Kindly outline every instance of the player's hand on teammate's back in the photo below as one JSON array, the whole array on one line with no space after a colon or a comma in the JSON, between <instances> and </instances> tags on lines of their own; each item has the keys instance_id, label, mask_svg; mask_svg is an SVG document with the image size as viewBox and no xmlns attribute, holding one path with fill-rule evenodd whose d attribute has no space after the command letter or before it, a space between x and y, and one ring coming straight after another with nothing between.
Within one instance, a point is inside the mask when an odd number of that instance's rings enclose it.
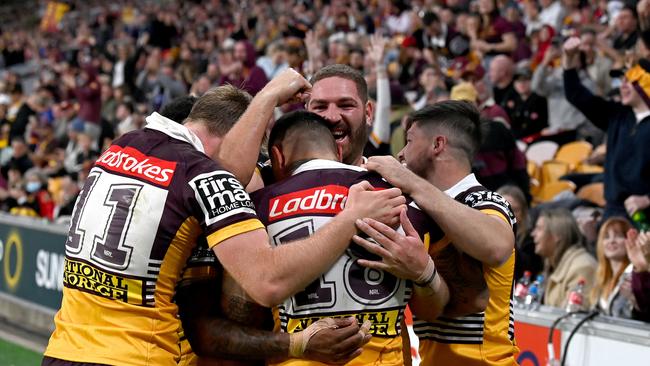
<instances>
[{"instance_id":1,"label":"player's hand on teammate's back","mask_svg":"<svg viewBox=\"0 0 650 366\"><path fill-rule=\"evenodd\" d=\"M430 257L426 251L425 247L418 234L408 218L406 211L404 209L400 215L400 220L405 233L404 235L389 227L373 219L357 220L357 227L371 238L375 240L378 245L358 235L353 236L353 241L370 252L381 257L382 261L375 261L364 259L358 259L358 264L365 267L386 271L399 278L416 281L425 270Z\"/></svg>"},{"instance_id":2,"label":"player's hand on teammate's back","mask_svg":"<svg viewBox=\"0 0 650 366\"><path fill-rule=\"evenodd\" d=\"M260 94L274 98L276 106L279 106L289 102L297 102L304 101L311 89L311 85L305 78L292 68L288 68L272 79L260 92Z\"/></svg>"},{"instance_id":3,"label":"player's hand on teammate's back","mask_svg":"<svg viewBox=\"0 0 650 366\"><path fill-rule=\"evenodd\" d=\"M418 177L405 166L392 156L374 156L369 158L364 167L370 171L374 171L378 173L392 185L401 189L406 194L411 194L411 185Z\"/></svg>"},{"instance_id":4,"label":"player's hand on teammate's back","mask_svg":"<svg viewBox=\"0 0 650 366\"><path fill-rule=\"evenodd\" d=\"M361 347L368 343L372 336L368 332L370 324L367 322L360 326L354 317L347 318L332 319L337 328L330 327L320 330L310 338L304 353L304 358L329 364L345 364L360 355L362 351Z\"/></svg>"},{"instance_id":5,"label":"player's hand on teammate's back","mask_svg":"<svg viewBox=\"0 0 650 366\"><path fill-rule=\"evenodd\" d=\"M375 191L372 185L365 180L350 187L344 211L350 213L356 218L360 219L365 218L371 218L390 226L393 226L399 223L399 216L401 211L407 207L405 206L406 200L402 195L401 190L397 188L392 188L379 191Z\"/></svg>"}]
</instances>

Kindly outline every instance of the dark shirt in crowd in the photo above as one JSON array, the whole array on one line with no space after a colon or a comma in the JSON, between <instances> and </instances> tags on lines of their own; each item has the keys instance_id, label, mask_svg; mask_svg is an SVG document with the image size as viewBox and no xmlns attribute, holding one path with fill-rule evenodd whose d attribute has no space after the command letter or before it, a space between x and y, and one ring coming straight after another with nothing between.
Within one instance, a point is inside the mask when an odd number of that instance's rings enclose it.
<instances>
[{"instance_id":1,"label":"dark shirt in crowd","mask_svg":"<svg viewBox=\"0 0 650 366\"><path fill-rule=\"evenodd\" d=\"M511 131L516 139L520 139L527 136L535 135L548 126L548 106L546 98L534 93L524 100L519 94L515 93L504 100L503 107L506 111L511 121Z\"/></svg>"}]
</instances>

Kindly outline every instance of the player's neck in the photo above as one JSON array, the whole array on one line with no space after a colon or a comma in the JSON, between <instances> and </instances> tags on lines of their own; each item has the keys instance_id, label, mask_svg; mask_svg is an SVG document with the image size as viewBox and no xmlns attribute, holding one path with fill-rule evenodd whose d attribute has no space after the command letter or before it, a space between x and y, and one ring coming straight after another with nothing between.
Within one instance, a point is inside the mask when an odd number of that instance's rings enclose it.
<instances>
[{"instance_id":1,"label":"player's neck","mask_svg":"<svg viewBox=\"0 0 650 366\"><path fill-rule=\"evenodd\" d=\"M454 186L468 175L471 171L452 162L441 162L437 164L435 169L430 169L427 178L429 182L442 191L445 191Z\"/></svg>"}]
</instances>

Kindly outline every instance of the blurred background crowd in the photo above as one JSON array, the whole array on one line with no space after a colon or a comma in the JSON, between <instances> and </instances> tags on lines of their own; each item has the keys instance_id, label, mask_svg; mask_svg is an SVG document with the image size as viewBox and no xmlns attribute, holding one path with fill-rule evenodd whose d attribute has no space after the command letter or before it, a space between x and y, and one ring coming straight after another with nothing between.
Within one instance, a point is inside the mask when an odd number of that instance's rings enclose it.
<instances>
[{"instance_id":1,"label":"blurred background crowd","mask_svg":"<svg viewBox=\"0 0 650 366\"><path fill-rule=\"evenodd\" d=\"M211 87L230 83L254 94L283 69L291 67L308 77L322 66L335 63L347 64L365 74L371 94L389 112L374 124L385 124L387 133L380 138L381 152L396 155L404 145L405 115L428 104L451 98L475 101L485 119L483 145L475 160L474 169L484 186L501 192L511 202L518 219L516 277L546 275L545 303L564 307L568 292L584 277L587 301L612 315L641 318L649 316L650 299L633 296L639 292L650 298L648 267L650 236L632 230L649 228L644 213L650 205L650 148L631 133L627 151L621 146L620 133L590 114L578 96L584 90L615 104L625 98L626 72L647 56L650 43L650 7L646 1L596 0L356 0L297 0L117 1L4 1L0 8L0 210L55 221L69 220L75 200L95 159L116 137L144 126L147 114L167 108L167 117L192 106L190 95L200 96ZM561 64L562 44L571 36L579 37L577 74L566 74ZM638 131L650 124L649 113L637 119ZM617 164L612 157L624 156L637 164ZM631 276L632 269L647 276L640 280ZM387 88L384 99L377 97L383 84Z\"/></svg>"}]
</instances>

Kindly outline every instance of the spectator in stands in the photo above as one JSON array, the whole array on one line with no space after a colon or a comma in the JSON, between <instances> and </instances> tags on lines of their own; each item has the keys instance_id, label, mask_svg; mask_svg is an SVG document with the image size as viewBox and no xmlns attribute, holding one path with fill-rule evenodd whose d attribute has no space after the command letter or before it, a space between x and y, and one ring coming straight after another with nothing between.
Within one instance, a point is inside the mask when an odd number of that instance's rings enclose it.
<instances>
[{"instance_id":1,"label":"spectator in stands","mask_svg":"<svg viewBox=\"0 0 650 366\"><path fill-rule=\"evenodd\" d=\"M636 47L638 36L638 26L636 9L632 5L627 5L620 10L615 21L615 31L612 44L613 48L619 51L624 51L631 50Z\"/></svg>"},{"instance_id":2,"label":"spectator in stands","mask_svg":"<svg viewBox=\"0 0 650 366\"><path fill-rule=\"evenodd\" d=\"M569 211L564 209L551 209L542 211L538 218L532 233L535 245L535 253L544 258L545 262L544 272L546 280L546 288L543 303L547 305L562 308L566 306L569 292L575 287L580 279L585 279L585 294L590 291L595 282L595 274L598 262L587 252L582 243L582 238L575 220ZM588 297L585 302L589 305Z\"/></svg>"},{"instance_id":3,"label":"spectator in stands","mask_svg":"<svg viewBox=\"0 0 650 366\"><path fill-rule=\"evenodd\" d=\"M94 146L97 146L101 131L101 92L100 85L97 79L97 69L91 65L85 65L81 70L77 78L73 77L70 73L63 78L64 83L72 90L79 105L79 109L76 119L83 124L84 131L90 136Z\"/></svg>"},{"instance_id":4,"label":"spectator in stands","mask_svg":"<svg viewBox=\"0 0 650 366\"><path fill-rule=\"evenodd\" d=\"M529 136L534 136L540 134L542 130L548 127L548 108L547 99L534 92L531 87L531 73L529 68L525 67L517 70L514 77L514 86L515 94L510 98L505 99L503 105L511 121L511 130L515 138L520 139Z\"/></svg>"},{"instance_id":5,"label":"spectator in stands","mask_svg":"<svg viewBox=\"0 0 650 366\"><path fill-rule=\"evenodd\" d=\"M632 269L625 245L627 232L632 228L629 222L625 217L611 217L602 224L599 233L596 247L597 251L598 267L596 274L596 281L590 295L590 303L604 315L627 318L631 318L634 305L634 298L631 288L631 275Z\"/></svg>"},{"instance_id":6,"label":"spectator in stands","mask_svg":"<svg viewBox=\"0 0 650 366\"><path fill-rule=\"evenodd\" d=\"M517 228L515 241L516 245L516 255L514 276L515 280L522 278L524 271L530 271L533 279L538 274L542 273L544 265L541 257L535 253L535 244L531 235L531 227L528 203L524 194L521 189L513 185L506 185L499 188L496 192L503 196L510 204L517 220Z\"/></svg>"},{"instance_id":7,"label":"spectator in stands","mask_svg":"<svg viewBox=\"0 0 650 366\"><path fill-rule=\"evenodd\" d=\"M222 75L219 85L230 84L239 87L248 92L253 96L264 87L268 80L263 69L255 65L256 56L254 47L249 41L238 41L234 46L233 55L234 63L234 67L229 73Z\"/></svg>"},{"instance_id":8,"label":"spectator in stands","mask_svg":"<svg viewBox=\"0 0 650 366\"><path fill-rule=\"evenodd\" d=\"M637 196L647 196L650 192L650 182L647 178L647 173L650 169L650 158L647 153L647 141L650 141L650 61L643 59L627 72L620 89L621 103L607 101L589 91L581 82L576 68L579 62L579 53L580 39L574 37L566 41L564 48L564 88L568 101L585 114L593 124L607 133L607 157L605 163L605 198L607 202L603 219L613 216L626 216L625 199Z\"/></svg>"},{"instance_id":9,"label":"spectator in stands","mask_svg":"<svg viewBox=\"0 0 650 366\"><path fill-rule=\"evenodd\" d=\"M560 39L556 37L553 41L553 44L546 50L542 62L537 68L533 74L532 81L532 88L538 94L547 98L548 104L548 129L543 131L544 135L556 134L564 131L565 136L563 140L557 141L559 144L575 140L577 135L577 128L585 123L587 119L584 114L567 100L563 86L563 71L560 65ZM576 70L582 83L591 91L595 90L595 84L588 76L583 67Z\"/></svg>"},{"instance_id":10,"label":"spectator in stands","mask_svg":"<svg viewBox=\"0 0 650 366\"><path fill-rule=\"evenodd\" d=\"M29 154L29 149L25 141L22 137L15 137L11 142L11 157L7 163L2 167L2 173L4 177L7 177L7 172L10 167L17 169L21 175L34 166Z\"/></svg>"},{"instance_id":11,"label":"spectator in stands","mask_svg":"<svg viewBox=\"0 0 650 366\"><path fill-rule=\"evenodd\" d=\"M539 2L542 8L539 14L540 23L548 25L554 28L559 30L562 25L562 19L564 15L564 10L560 0L540 0Z\"/></svg>"},{"instance_id":12,"label":"spectator in stands","mask_svg":"<svg viewBox=\"0 0 650 366\"><path fill-rule=\"evenodd\" d=\"M496 0L479 0L478 4L480 16L480 22L478 28L469 29L469 33L471 40L471 45L472 49L487 56L493 56L499 54L509 54L515 51L518 43L511 24L500 15Z\"/></svg>"},{"instance_id":13,"label":"spectator in stands","mask_svg":"<svg viewBox=\"0 0 650 366\"><path fill-rule=\"evenodd\" d=\"M126 101L121 103L117 106L116 113L117 124L116 127L117 135L119 136L134 130L138 128L135 123L134 114L134 105L130 102Z\"/></svg>"},{"instance_id":14,"label":"spectator in stands","mask_svg":"<svg viewBox=\"0 0 650 366\"><path fill-rule=\"evenodd\" d=\"M269 45L267 49L267 54L257 59L256 64L259 67L263 69L267 79L270 80L276 75L278 74L288 67L286 52L285 46L279 42L274 42Z\"/></svg>"},{"instance_id":15,"label":"spectator in stands","mask_svg":"<svg viewBox=\"0 0 650 366\"><path fill-rule=\"evenodd\" d=\"M491 62L489 68L488 76L493 87L492 90L495 103L506 109L506 106L504 102L514 97L516 91L514 90L513 81L515 66L511 58L505 55L497 55Z\"/></svg>"},{"instance_id":16,"label":"spectator in stands","mask_svg":"<svg viewBox=\"0 0 650 366\"><path fill-rule=\"evenodd\" d=\"M629 259L633 266L632 279L632 288L636 303L633 316L634 318L646 321L650 321L650 232L637 233L635 229L627 232L626 247Z\"/></svg>"}]
</instances>

